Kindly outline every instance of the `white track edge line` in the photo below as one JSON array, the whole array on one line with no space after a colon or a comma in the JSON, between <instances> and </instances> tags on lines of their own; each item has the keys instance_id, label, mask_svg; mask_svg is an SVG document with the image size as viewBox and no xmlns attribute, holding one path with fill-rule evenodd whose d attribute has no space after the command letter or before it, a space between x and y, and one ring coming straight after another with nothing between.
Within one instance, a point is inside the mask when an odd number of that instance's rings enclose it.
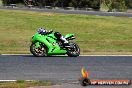
<instances>
[{"instance_id":1,"label":"white track edge line","mask_svg":"<svg viewBox=\"0 0 132 88\"><path fill-rule=\"evenodd\" d=\"M0 80L0 82L15 82L19 80L17 80ZM32 80L24 80L27 81L34 81Z\"/></svg>"},{"instance_id":2,"label":"white track edge line","mask_svg":"<svg viewBox=\"0 0 132 88\"><path fill-rule=\"evenodd\" d=\"M79 55L82 56L132 56L132 55Z\"/></svg>"},{"instance_id":3,"label":"white track edge line","mask_svg":"<svg viewBox=\"0 0 132 88\"><path fill-rule=\"evenodd\" d=\"M132 56L132 55L79 55L82 56ZM33 55L31 54L0 54L3 55ZM65 56L67 55L62 55Z\"/></svg>"}]
</instances>

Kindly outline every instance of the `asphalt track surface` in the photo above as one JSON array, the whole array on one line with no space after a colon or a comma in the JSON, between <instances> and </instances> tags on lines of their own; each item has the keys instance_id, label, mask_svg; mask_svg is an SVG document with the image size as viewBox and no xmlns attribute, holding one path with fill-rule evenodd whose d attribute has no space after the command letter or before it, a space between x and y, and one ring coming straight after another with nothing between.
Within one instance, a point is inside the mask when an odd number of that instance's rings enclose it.
<instances>
[{"instance_id":1,"label":"asphalt track surface","mask_svg":"<svg viewBox=\"0 0 132 88\"><path fill-rule=\"evenodd\" d=\"M117 12L107 12L93 11L89 11L75 10L70 10L56 9L51 10L53 9L37 9L23 8L10 8L0 7L0 9L11 10L18 10L29 11L42 12L46 12L59 13L72 14L79 14L92 15L106 16L110 16L123 17L132 17L132 13Z\"/></svg>"},{"instance_id":2,"label":"asphalt track surface","mask_svg":"<svg viewBox=\"0 0 132 88\"><path fill-rule=\"evenodd\" d=\"M64 56L40 57L35 57L31 55L0 55L0 80L31 80L58 81L62 82L65 81L77 81L78 79L81 75L81 69L83 65L85 68L89 73L89 77L92 79L132 79L132 57L130 56L89 56L71 57Z\"/></svg>"}]
</instances>

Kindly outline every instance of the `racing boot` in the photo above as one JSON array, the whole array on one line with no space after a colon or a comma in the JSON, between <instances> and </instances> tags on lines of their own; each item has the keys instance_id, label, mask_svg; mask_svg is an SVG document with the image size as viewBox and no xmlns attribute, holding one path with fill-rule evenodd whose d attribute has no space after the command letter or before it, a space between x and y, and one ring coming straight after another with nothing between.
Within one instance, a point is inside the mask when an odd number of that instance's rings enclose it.
<instances>
[{"instance_id":1,"label":"racing boot","mask_svg":"<svg viewBox=\"0 0 132 88\"><path fill-rule=\"evenodd\" d=\"M61 38L60 38L64 47L70 47L69 43L62 35Z\"/></svg>"}]
</instances>

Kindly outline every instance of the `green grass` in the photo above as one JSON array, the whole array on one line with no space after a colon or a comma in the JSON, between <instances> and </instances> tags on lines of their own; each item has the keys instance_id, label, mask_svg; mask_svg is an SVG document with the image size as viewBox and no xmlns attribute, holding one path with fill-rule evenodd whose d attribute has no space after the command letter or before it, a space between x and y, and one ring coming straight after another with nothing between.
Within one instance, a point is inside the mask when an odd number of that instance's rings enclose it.
<instances>
[{"instance_id":1,"label":"green grass","mask_svg":"<svg viewBox=\"0 0 132 88\"><path fill-rule=\"evenodd\" d=\"M91 53L98 52L132 52L132 27L131 22L132 24L132 18L122 17L114 17L110 16L106 17L105 16L85 15L79 15L63 14L47 13L33 12L27 11L29 12L20 11L16 11L0 10L0 53L29 53L29 49L31 36L35 33L36 33L37 28L41 27L45 27L47 29L53 29L54 31L58 31L62 33L64 35L68 33L75 33L76 38L75 42L78 43L81 49L81 53L88 53L93 52Z\"/></svg>"},{"instance_id":2,"label":"green grass","mask_svg":"<svg viewBox=\"0 0 132 88\"><path fill-rule=\"evenodd\" d=\"M2 1L0 0L0 7L2 5Z\"/></svg>"},{"instance_id":3,"label":"green grass","mask_svg":"<svg viewBox=\"0 0 132 88\"><path fill-rule=\"evenodd\" d=\"M27 88L37 86L48 86L53 85L49 82L45 82L33 81L19 81L15 82L0 82L0 88Z\"/></svg>"}]
</instances>

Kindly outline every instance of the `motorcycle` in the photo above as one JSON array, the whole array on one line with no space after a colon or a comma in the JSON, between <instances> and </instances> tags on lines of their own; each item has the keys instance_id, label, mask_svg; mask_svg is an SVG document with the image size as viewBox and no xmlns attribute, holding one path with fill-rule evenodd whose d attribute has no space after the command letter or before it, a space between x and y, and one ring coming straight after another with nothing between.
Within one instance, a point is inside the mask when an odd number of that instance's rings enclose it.
<instances>
[{"instance_id":1,"label":"motorcycle","mask_svg":"<svg viewBox=\"0 0 132 88\"><path fill-rule=\"evenodd\" d=\"M67 40L68 40L69 42L68 46L63 46L65 45L61 42L63 41L58 40L55 36L53 32L54 31L50 31L48 34L44 35L38 33L38 32L34 35L32 37L31 41L32 43L30 47L30 52L35 56L40 57L44 56L59 55L64 55L66 54L71 57L76 57L80 55L80 50L79 46L75 43L71 42L70 41L71 40L75 39L74 34L67 34L63 37Z\"/></svg>"}]
</instances>

